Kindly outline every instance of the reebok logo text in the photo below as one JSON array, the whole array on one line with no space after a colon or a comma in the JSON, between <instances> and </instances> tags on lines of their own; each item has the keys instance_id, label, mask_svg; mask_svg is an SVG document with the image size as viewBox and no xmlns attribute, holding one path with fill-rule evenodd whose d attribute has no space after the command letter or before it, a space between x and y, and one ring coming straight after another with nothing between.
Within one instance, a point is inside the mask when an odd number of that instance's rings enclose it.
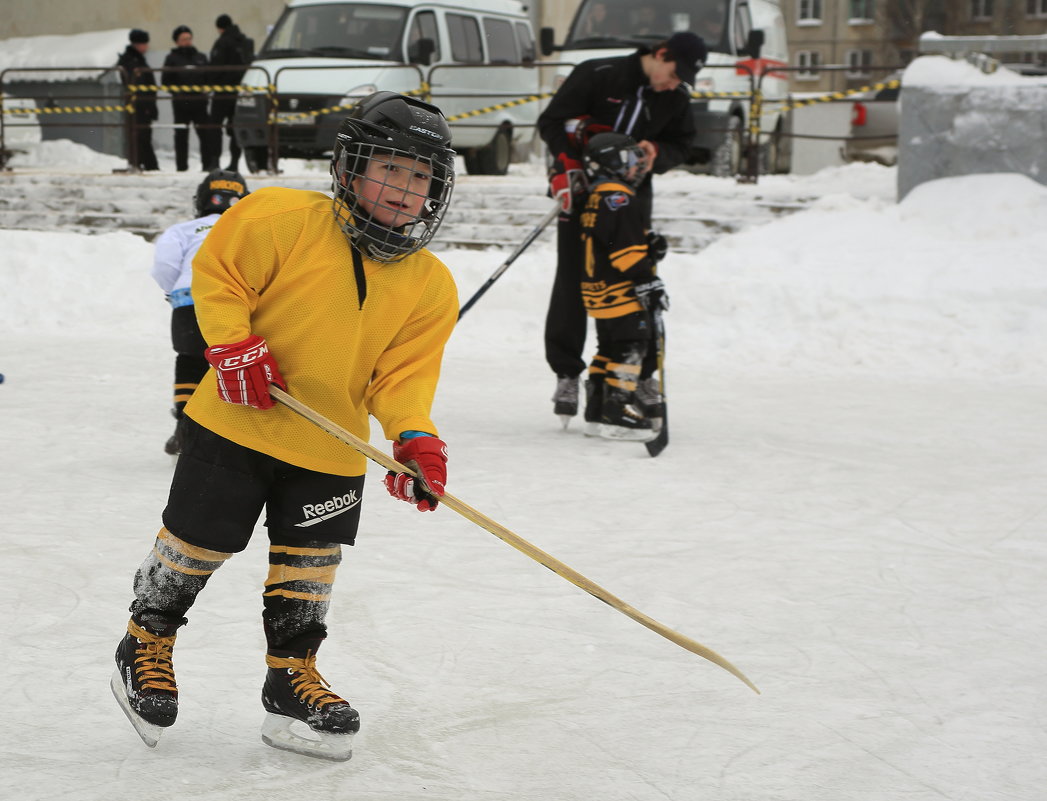
<instances>
[{"instance_id":1,"label":"reebok logo text","mask_svg":"<svg viewBox=\"0 0 1047 801\"><path fill-rule=\"evenodd\" d=\"M294 524L298 527L308 527L346 512L361 502L357 490L353 490L341 496L336 496L323 502L312 504L304 504L302 508L304 522Z\"/></svg>"}]
</instances>

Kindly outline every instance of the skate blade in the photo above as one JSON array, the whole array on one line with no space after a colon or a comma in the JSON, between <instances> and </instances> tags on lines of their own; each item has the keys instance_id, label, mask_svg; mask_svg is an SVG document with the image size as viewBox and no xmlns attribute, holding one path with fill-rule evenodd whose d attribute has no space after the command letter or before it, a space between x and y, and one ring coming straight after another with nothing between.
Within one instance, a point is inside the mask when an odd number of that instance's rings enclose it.
<instances>
[{"instance_id":1,"label":"skate blade","mask_svg":"<svg viewBox=\"0 0 1047 801\"><path fill-rule=\"evenodd\" d=\"M583 433L584 437L597 438L601 437L601 424L597 422L587 422Z\"/></svg>"},{"instance_id":2,"label":"skate blade","mask_svg":"<svg viewBox=\"0 0 1047 801\"><path fill-rule=\"evenodd\" d=\"M292 718L268 712L262 726L262 741L268 746L306 756L334 761L346 761L351 758L353 734L329 734L314 732L303 722ZM293 724L298 729L308 733L308 737L292 729Z\"/></svg>"},{"instance_id":3,"label":"skate blade","mask_svg":"<svg viewBox=\"0 0 1047 801\"><path fill-rule=\"evenodd\" d=\"M628 429L621 426L602 424L600 430L600 436L606 439L618 441L639 442L647 442L655 439L658 435L658 431L651 429Z\"/></svg>"},{"instance_id":4,"label":"skate blade","mask_svg":"<svg viewBox=\"0 0 1047 801\"><path fill-rule=\"evenodd\" d=\"M557 415L560 419L563 430L567 430L573 418L573 415Z\"/></svg>"},{"instance_id":5,"label":"skate blade","mask_svg":"<svg viewBox=\"0 0 1047 801\"><path fill-rule=\"evenodd\" d=\"M113 673L110 684L113 694L124 713L144 743L151 748L155 748L165 728L148 722L143 719L131 708L124 687L121 673L117 668Z\"/></svg>"}]
</instances>

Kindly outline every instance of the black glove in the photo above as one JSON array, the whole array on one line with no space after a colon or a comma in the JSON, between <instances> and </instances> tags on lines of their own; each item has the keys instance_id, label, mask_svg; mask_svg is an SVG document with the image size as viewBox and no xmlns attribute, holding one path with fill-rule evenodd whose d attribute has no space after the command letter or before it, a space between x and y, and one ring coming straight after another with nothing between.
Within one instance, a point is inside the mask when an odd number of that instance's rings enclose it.
<instances>
[{"instance_id":1,"label":"black glove","mask_svg":"<svg viewBox=\"0 0 1047 801\"><path fill-rule=\"evenodd\" d=\"M647 239L648 255L650 259L656 263L661 261L667 255L669 246L665 237L659 233L653 230L648 232Z\"/></svg>"},{"instance_id":2,"label":"black glove","mask_svg":"<svg viewBox=\"0 0 1047 801\"><path fill-rule=\"evenodd\" d=\"M652 312L669 310L669 298L663 281L659 277L655 276L641 283L634 284L634 292L641 305L647 310Z\"/></svg>"}]
</instances>

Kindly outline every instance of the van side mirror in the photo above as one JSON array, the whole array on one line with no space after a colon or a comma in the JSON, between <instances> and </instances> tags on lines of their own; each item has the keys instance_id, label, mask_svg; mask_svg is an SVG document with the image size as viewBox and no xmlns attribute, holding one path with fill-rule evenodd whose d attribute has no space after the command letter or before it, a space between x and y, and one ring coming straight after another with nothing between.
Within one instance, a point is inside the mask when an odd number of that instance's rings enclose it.
<instances>
[{"instance_id":1,"label":"van side mirror","mask_svg":"<svg viewBox=\"0 0 1047 801\"><path fill-rule=\"evenodd\" d=\"M759 59L763 47L765 43L765 32L761 29L754 29L749 32L746 47L746 54L755 59Z\"/></svg>"},{"instance_id":2,"label":"van side mirror","mask_svg":"<svg viewBox=\"0 0 1047 801\"><path fill-rule=\"evenodd\" d=\"M427 37L423 37L410 45L408 49L408 58L409 62L427 66L431 65L433 54L435 53L436 47L434 40Z\"/></svg>"},{"instance_id":3,"label":"van side mirror","mask_svg":"<svg viewBox=\"0 0 1047 801\"><path fill-rule=\"evenodd\" d=\"M555 30L551 27L541 27L539 34L540 47L542 55L547 56L552 55L555 50L560 49L554 44Z\"/></svg>"}]
</instances>

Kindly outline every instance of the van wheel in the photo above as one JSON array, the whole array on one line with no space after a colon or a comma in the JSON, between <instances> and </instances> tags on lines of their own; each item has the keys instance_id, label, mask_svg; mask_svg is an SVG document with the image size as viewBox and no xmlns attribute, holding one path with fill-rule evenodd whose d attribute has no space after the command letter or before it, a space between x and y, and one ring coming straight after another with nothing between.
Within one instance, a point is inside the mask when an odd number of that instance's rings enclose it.
<instances>
[{"instance_id":1,"label":"van wheel","mask_svg":"<svg viewBox=\"0 0 1047 801\"><path fill-rule=\"evenodd\" d=\"M243 153L248 170L253 174L268 171L268 148L264 146L250 146L243 148Z\"/></svg>"},{"instance_id":2,"label":"van wheel","mask_svg":"<svg viewBox=\"0 0 1047 801\"><path fill-rule=\"evenodd\" d=\"M741 121L737 116L730 116L727 122L727 128L723 140L714 152L710 165L710 175L722 177L733 177L741 171L742 149Z\"/></svg>"},{"instance_id":3,"label":"van wheel","mask_svg":"<svg viewBox=\"0 0 1047 801\"><path fill-rule=\"evenodd\" d=\"M468 173L478 175L506 175L511 159L512 146L510 129L503 128L498 130L490 143L483 147L465 154L465 164Z\"/></svg>"}]
</instances>

